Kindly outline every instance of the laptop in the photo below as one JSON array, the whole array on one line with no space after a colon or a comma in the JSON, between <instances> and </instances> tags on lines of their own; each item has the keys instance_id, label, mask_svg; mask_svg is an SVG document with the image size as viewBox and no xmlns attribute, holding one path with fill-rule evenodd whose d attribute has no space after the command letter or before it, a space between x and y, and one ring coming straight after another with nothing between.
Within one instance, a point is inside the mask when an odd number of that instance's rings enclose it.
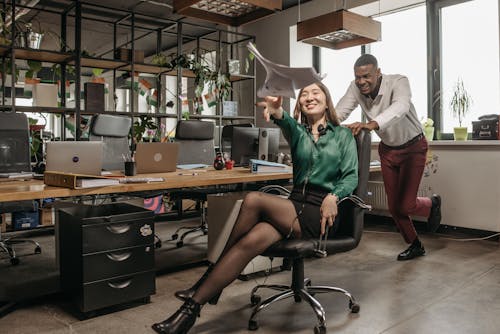
<instances>
[{"instance_id":1,"label":"laptop","mask_svg":"<svg viewBox=\"0 0 500 334\"><path fill-rule=\"evenodd\" d=\"M179 143L141 142L136 145L135 159L137 168L137 173L141 174L148 173L159 173L176 171L179 149Z\"/></svg>"},{"instance_id":2,"label":"laptop","mask_svg":"<svg viewBox=\"0 0 500 334\"><path fill-rule=\"evenodd\" d=\"M104 144L103 142L95 141L55 141L46 143L46 170L70 173L92 175L101 175L103 150Z\"/></svg>"}]
</instances>

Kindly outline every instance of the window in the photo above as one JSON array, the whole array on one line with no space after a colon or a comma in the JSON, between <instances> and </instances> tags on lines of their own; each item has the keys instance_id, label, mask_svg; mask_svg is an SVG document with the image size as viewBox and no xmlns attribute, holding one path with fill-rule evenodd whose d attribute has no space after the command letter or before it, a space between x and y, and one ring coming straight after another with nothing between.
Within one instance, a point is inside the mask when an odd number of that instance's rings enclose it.
<instances>
[{"instance_id":1,"label":"window","mask_svg":"<svg viewBox=\"0 0 500 334\"><path fill-rule=\"evenodd\" d=\"M339 50L335 50L324 48L320 48L320 68L322 73L327 75L323 81L323 82L329 89L335 106L346 92L349 85L354 78L354 73L353 66L355 61L361 54L361 47L353 47ZM357 107L344 123L349 124L357 121L361 121L361 108Z\"/></svg>"},{"instance_id":2,"label":"window","mask_svg":"<svg viewBox=\"0 0 500 334\"><path fill-rule=\"evenodd\" d=\"M473 101L469 114L465 118L461 126L467 126L471 132L471 122L485 114L498 114L500 110L499 25L499 16L498 1L485 0L464 1L456 1L451 6L449 2L438 1L434 10L434 21L441 33L441 46L435 48L434 59L441 59L441 63L435 63L436 72L440 74L434 87L434 93L439 98L440 108L435 109L435 113L441 111L442 131L446 133L453 133L453 127L459 126L458 120L453 117L449 103L454 85L460 77L463 81L464 85L471 96ZM470 13L475 13L473 22Z\"/></svg>"},{"instance_id":3,"label":"window","mask_svg":"<svg viewBox=\"0 0 500 334\"><path fill-rule=\"evenodd\" d=\"M428 113L427 106L427 87L426 28L426 9L424 5L412 8L375 18L382 23L382 41L370 44L370 53L377 57L382 73L387 74L401 74L408 77L412 94L412 101L415 107L419 119L427 118Z\"/></svg>"}]
</instances>

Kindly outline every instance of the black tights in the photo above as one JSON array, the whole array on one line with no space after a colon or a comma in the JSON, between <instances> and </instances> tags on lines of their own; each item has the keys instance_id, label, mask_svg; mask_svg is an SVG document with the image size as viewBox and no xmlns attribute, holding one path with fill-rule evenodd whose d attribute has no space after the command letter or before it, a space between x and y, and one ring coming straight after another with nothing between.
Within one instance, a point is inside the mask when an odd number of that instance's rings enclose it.
<instances>
[{"instance_id":1,"label":"black tights","mask_svg":"<svg viewBox=\"0 0 500 334\"><path fill-rule=\"evenodd\" d=\"M246 195L235 224L223 251L211 273L194 294L193 299L200 304L204 304L228 285L235 280L248 263L256 256L260 254L274 243L287 236L293 223L293 236L297 238L301 237L301 230L296 215L294 206L290 200L274 195L258 192L252 192Z\"/></svg>"}]
</instances>

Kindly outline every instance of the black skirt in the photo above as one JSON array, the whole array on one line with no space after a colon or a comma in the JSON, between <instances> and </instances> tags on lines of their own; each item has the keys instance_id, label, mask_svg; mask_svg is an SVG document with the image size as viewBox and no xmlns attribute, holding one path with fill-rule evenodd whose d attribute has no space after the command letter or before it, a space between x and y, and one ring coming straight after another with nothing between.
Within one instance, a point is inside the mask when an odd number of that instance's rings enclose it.
<instances>
[{"instance_id":1,"label":"black skirt","mask_svg":"<svg viewBox=\"0 0 500 334\"><path fill-rule=\"evenodd\" d=\"M301 229L303 239L319 238L321 230L321 217L320 208L324 198L330 193L323 188L310 186L303 187L303 185L298 186L294 187L289 197L293 204L298 217L298 219ZM329 238L334 234L338 227L339 220L338 222L337 215L333 226L329 230Z\"/></svg>"}]
</instances>

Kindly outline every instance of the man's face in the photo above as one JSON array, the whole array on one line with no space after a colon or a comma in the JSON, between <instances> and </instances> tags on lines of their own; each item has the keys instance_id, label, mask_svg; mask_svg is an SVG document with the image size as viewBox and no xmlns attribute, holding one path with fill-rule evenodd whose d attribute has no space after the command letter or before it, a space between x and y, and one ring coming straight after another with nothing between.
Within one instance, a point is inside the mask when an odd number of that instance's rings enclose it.
<instances>
[{"instance_id":1,"label":"man's face","mask_svg":"<svg viewBox=\"0 0 500 334\"><path fill-rule=\"evenodd\" d=\"M368 95L372 93L377 87L378 79L380 76L380 69L375 67L371 64L365 65L354 68L355 79L355 83L358 88L363 95Z\"/></svg>"}]
</instances>

